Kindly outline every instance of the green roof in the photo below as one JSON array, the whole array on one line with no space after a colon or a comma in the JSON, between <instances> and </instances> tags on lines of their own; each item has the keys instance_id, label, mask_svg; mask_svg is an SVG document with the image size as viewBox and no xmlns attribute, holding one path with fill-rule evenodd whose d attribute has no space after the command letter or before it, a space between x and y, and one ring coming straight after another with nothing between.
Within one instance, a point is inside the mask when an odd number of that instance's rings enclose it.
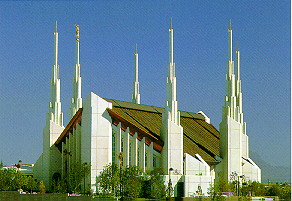
<instances>
[{"instance_id":1,"label":"green roof","mask_svg":"<svg viewBox=\"0 0 292 201\"><path fill-rule=\"evenodd\" d=\"M220 156L220 145L219 132L213 125L206 122L203 115L195 113L183 111L180 111L181 118L180 121L181 125L183 128L184 138L183 136L184 146L184 153L187 153L195 157L195 154L197 153L210 165L214 165L220 162L215 159L215 155ZM156 138L161 141L160 136L160 129L162 125L162 113L164 110L164 108L121 101L110 99L104 99L113 104L113 108L108 110L117 115L127 122L133 127L138 129L149 135L150 138Z\"/></svg>"}]
</instances>

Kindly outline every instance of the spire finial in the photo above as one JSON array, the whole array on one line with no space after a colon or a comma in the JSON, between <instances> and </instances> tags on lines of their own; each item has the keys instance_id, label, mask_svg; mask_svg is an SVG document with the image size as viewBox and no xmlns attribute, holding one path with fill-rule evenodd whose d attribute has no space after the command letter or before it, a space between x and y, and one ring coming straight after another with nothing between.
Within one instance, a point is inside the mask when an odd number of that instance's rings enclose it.
<instances>
[{"instance_id":1,"label":"spire finial","mask_svg":"<svg viewBox=\"0 0 292 201\"><path fill-rule=\"evenodd\" d=\"M75 36L76 38L76 48L75 52L76 62L74 66L74 75L72 80L72 84L73 92L71 102L70 114L69 118L71 119L76 113L79 109L80 108L82 108L82 79L81 74L80 55L80 49L79 36L80 38L79 29L79 25L75 24L74 25L76 28Z\"/></svg>"},{"instance_id":2,"label":"spire finial","mask_svg":"<svg viewBox=\"0 0 292 201\"><path fill-rule=\"evenodd\" d=\"M170 29L172 29L172 16L170 19Z\"/></svg>"},{"instance_id":3,"label":"spire finial","mask_svg":"<svg viewBox=\"0 0 292 201\"><path fill-rule=\"evenodd\" d=\"M229 30L233 29L232 28L232 23L230 18L229 26Z\"/></svg>"},{"instance_id":4,"label":"spire finial","mask_svg":"<svg viewBox=\"0 0 292 201\"><path fill-rule=\"evenodd\" d=\"M236 40L236 53L238 50L238 42Z\"/></svg>"},{"instance_id":5,"label":"spire finial","mask_svg":"<svg viewBox=\"0 0 292 201\"><path fill-rule=\"evenodd\" d=\"M135 47L134 59L135 73L135 78L133 83L133 87L132 102L138 104L140 104L140 96L139 89L138 72L138 57L137 48L137 44L136 42Z\"/></svg>"},{"instance_id":6,"label":"spire finial","mask_svg":"<svg viewBox=\"0 0 292 201\"><path fill-rule=\"evenodd\" d=\"M76 42L80 41L79 40L80 35L79 32L79 25L75 24L74 25L76 28L76 35L75 33L76 38Z\"/></svg>"},{"instance_id":7,"label":"spire finial","mask_svg":"<svg viewBox=\"0 0 292 201\"><path fill-rule=\"evenodd\" d=\"M55 28L54 32L57 32L57 21L55 21Z\"/></svg>"},{"instance_id":8,"label":"spire finial","mask_svg":"<svg viewBox=\"0 0 292 201\"><path fill-rule=\"evenodd\" d=\"M60 126L63 126L63 114L61 110L60 91L60 81L58 59L58 38L57 25L57 21L55 21L54 36L54 65L52 66L52 70L51 89L51 99L49 105L49 109L48 116L47 118Z\"/></svg>"}]
</instances>

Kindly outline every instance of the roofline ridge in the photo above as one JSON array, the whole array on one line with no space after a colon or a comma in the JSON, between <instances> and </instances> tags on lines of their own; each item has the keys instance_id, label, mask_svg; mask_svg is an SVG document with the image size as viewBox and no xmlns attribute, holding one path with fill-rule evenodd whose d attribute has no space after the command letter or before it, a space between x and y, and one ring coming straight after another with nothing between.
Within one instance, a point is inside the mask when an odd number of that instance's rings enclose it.
<instances>
[{"instance_id":1,"label":"roofline ridge","mask_svg":"<svg viewBox=\"0 0 292 201\"><path fill-rule=\"evenodd\" d=\"M137 107L123 106L122 106L117 103L119 105L114 105L114 107L118 107L122 108L133 109L141 111L145 111L153 113L157 113L162 114L162 112L160 112L156 109L158 108L162 110L166 110L165 109L164 107L160 107L152 105L142 104L138 104L131 102L119 100L107 98L103 98L107 101L114 101L111 103L116 103L115 101L123 102ZM177 110L181 112L185 112L187 113L191 116L196 119L204 119L203 116L204 115L198 114L200 113L193 112L182 110ZM156 110L156 112L151 111L146 109L142 109L143 106L152 107L152 109ZM193 114L199 115L203 117L202 118L199 118L192 115ZM189 118L191 117L186 116L181 113L180 114L181 117L185 117Z\"/></svg>"}]
</instances>

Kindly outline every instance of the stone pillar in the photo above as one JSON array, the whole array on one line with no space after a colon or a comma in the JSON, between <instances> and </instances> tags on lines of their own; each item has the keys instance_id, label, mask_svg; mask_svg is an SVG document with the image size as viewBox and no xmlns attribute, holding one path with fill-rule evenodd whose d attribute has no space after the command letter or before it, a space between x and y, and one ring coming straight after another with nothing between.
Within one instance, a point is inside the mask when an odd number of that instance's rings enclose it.
<instances>
[{"instance_id":1,"label":"stone pillar","mask_svg":"<svg viewBox=\"0 0 292 201\"><path fill-rule=\"evenodd\" d=\"M129 161L130 157L129 153L130 143L130 135L129 133L130 131L129 126L125 132L125 136L124 140L125 138L124 145L125 143L124 147L125 145L124 152L124 158L123 162L125 166L129 166Z\"/></svg>"},{"instance_id":2,"label":"stone pillar","mask_svg":"<svg viewBox=\"0 0 292 201\"><path fill-rule=\"evenodd\" d=\"M145 167L146 163L145 165L145 157L146 149L145 145L146 147L145 142L145 137L143 137L143 139L141 141L141 148L140 146L141 154L141 169L144 173L146 169Z\"/></svg>"}]
</instances>

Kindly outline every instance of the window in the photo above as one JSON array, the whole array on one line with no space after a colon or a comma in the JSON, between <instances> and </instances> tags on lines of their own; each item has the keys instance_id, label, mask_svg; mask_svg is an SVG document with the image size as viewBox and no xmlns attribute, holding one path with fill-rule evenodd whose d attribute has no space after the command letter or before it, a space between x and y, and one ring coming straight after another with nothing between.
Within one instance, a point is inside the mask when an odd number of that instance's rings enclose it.
<instances>
[{"instance_id":1,"label":"window","mask_svg":"<svg viewBox=\"0 0 292 201\"><path fill-rule=\"evenodd\" d=\"M122 136L121 141L121 152L124 152L124 138Z\"/></svg>"},{"instance_id":2,"label":"window","mask_svg":"<svg viewBox=\"0 0 292 201\"><path fill-rule=\"evenodd\" d=\"M145 153L145 167L147 167L148 154L146 150Z\"/></svg>"},{"instance_id":3,"label":"window","mask_svg":"<svg viewBox=\"0 0 292 201\"><path fill-rule=\"evenodd\" d=\"M140 150L138 146L137 155L137 163L138 161L137 165L140 166Z\"/></svg>"},{"instance_id":4,"label":"window","mask_svg":"<svg viewBox=\"0 0 292 201\"><path fill-rule=\"evenodd\" d=\"M130 141L129 146L129 157L128 155L129 159L129 165L132 165L132 144Z\"/></svg>"},{"instance_id":5,"label":"window","mask_svg":"<svg viewBox=\"0 0 292 201\"><path fill-rule=\"evenodd\" d=\"M157 166L157 158L154 154L153 156L153 167L156 168Z\"/></svg>"},{"instance_id":6,"label":"window","mask_svg":"<svg viewBox=\"0 0 292 201\"><path fill-rule=\"evenodd\" d=\"M116 137L115 134L116 136L116 132L114 129L112 132L112 164L114 164L116 160L116 142L115 139L116 141Z\"/></svg>"}]
</instances>

